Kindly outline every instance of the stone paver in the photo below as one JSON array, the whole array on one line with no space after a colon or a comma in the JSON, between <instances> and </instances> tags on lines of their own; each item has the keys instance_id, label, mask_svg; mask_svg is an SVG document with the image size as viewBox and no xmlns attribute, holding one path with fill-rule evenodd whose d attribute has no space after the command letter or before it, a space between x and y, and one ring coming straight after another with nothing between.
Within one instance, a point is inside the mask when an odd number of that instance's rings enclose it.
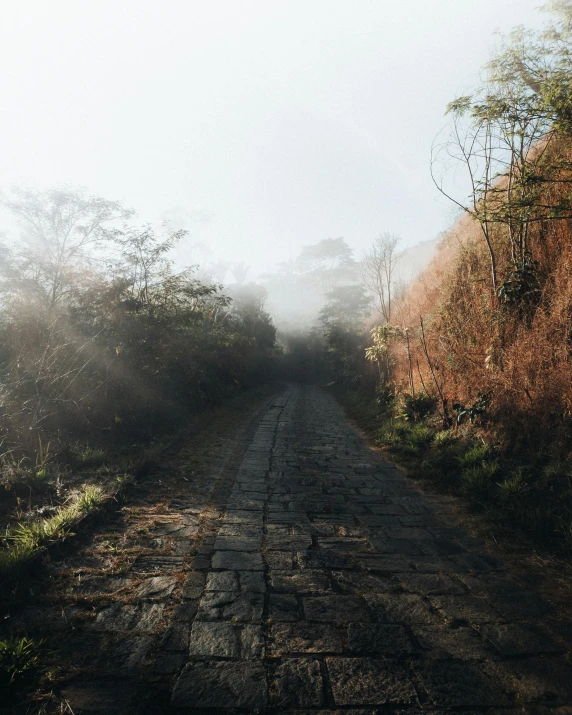
<instances>
[{"instance_id":1,"label":"stone paver","mask_svg":"<svg viewBox=\"0 0 572 715\"><path fill-rule=\"evenodd\" d=\"M235 708L243 708L249 712L262 712L267 704L267 690L265 669L261 661L233 663L235 662L202 661L188 664L179 677L175 686L171 702L174 707L209 709L219 711L226 709L233 712Z\"/></svg>"},{"instance_id":2,"label":"stone paver","mask_svg":"<svg viewBox=\"0 0 572 715\"><path fill-rule=\"evenodd\" d=\"M458 526L448 501L421 493L396 468L382 461L349 425L332 396L316 387L289 386L270 403L232 465L214 485L197 480L173 500L168 514L158 515L145 537L148 548L127 571L103 582L89 575L77 586L108 598L94 615L82 647L100 653L98 664L118 672L151 673L160 695L158 706L141 712L205 713L428 713L535 713L572 704L572 667L569 662L572 630L541 597L508 572L503 562ZM117 685L123 713L139 712L132 701L123 706L132 681ZM66 688L80 704L86 687L80 679ZM114 600L127 589L134 593L130 601ZM103 688L103 702L107 708L109 692Z\"/></svg>"},{"instance_id":3,"label":"stone paver","mask_svg":"<svg viewBox=\"0 0 572 715\"><path fill-rule=\"evenodd\" d=\"M551 615L550 605L505 573L505 565L455 524L447 505L420 493L397 469L379 460L350 428L333 398L314 387L291 387L276 402L263 419L239 470L214 548L205 588L190 637L189 662L175 685L173 704L230 712L227 683L244 674L244 696L270 712L336 712L371 713L388 707L391 712L510 712L517 706L568 705L572 672L562 644L552 636L541 620ZM222 658L219 695L213 674L202 675L212 657ZM213 683L213 692L192 701L203 682ZM265 670L256 671L256 688L245 664L259 663ZM264 637L243 643L246 634ZM247 587L246 573L256 586ZM233 706L249 708L240 704L240 693Z\"/></svg>"}]
</instances>

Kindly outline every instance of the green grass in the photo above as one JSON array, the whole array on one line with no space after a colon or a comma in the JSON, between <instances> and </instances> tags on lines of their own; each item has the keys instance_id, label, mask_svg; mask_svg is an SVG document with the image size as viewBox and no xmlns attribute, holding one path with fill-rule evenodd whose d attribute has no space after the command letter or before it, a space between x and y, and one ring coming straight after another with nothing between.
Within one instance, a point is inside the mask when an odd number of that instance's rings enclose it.
<instances>
[{"instance_id":1,"label":"green grass","mask_svg":"<svg viewBox=\"0 0 572 715\"><path fill-rule=\"evenodd\" d=\"M427 426L422 424L415 424L410 429L407 436L407 440L412 447L417 450L421 450L427 446L434 439L434 430Z\"/></svg>"},{"instance_id":2,"label":"green grass","mask_svg":"<svg viewBox=\"0 0 572 715\"><path fill-rule=\"evenodd\" d=\"M32 469L23 474L21 478L21 483L29 487L34 491L40 492L49 490L53 486L54 477L48 468L49 467L41 467L36 469Z\"/></svg>"},{"instance_id":3,"label":"green grass","mask_svg":"<svg viewBox=\"0 0 572 715\"><path fill-rule=\"evenodd\" d=\"M434 433L433 438L433 442L434 446L438 449L445 449L456 444L458 439L456 435L453 431L454 430L446 429Z\"/></svg>"},{"instance_id":4,"label":"green grass","mask_svg":"<svg viewBox=\"0 0 572 715\"><path fill-rule=\"evenodd\" d=\"M496 485L496 480L499 470L497 461L483 461L479 464L474 464L462 468L460 489L461 493L479 503L486 502Z\"/></svg>"},{"instance_id":5,"label":"green grass","mask_svg":"<svg viewBox=\"0 0 572 715\"><path fill-rule=\"evenodd\" d=\"M50 453L50 443L43 445L41 438L38 438L38 445L34 451L24 456L17 455L10 451L0 457L0 466L1 480L8 489L20 485L28 487L34 492L44 492L52 489L58 475L57 467Z\"/></svg>"},{"instance_id":6,"label":"green grass","mask_svg":"<svg viewBox=\"0 0 572 715\"><path fill-rule=\"evenodd\" d=\"M572 460L558 461L551 458L550 454L532 449L527 454L504 451L492 444L486 442L476 425L463 425L444 429L442 421L435 412L417 420L404 419L402 400L396 401L394 410L381 410L375 399L356 393L341 393L336 394L349 414L391 458L417 478L428 480L435 489L459 496L505 531L519 530L547 550L572 559Z\"/></svg>"},{"instance_id":7,"label":"green grass","mask_svg":"<svg viewBox=\"0 0 572 715\"><path fill-rule=\"evenodd\" d=\"M7 578L18 572L19 569L33 557L37 549L29 545L24 545L15 543L0 549L0 575Z\"/></svg>"},{"instance_id":8,"label":"green grass","mask_svg":"<svg viewBox=\"0 0 572 715\"><path fill-rule=\"evenodd\" d=\"M490 453L489 449L486 445L481 443L482 444L474 444L473 446L467 445L467 450L461 453L458 458L460 467L464 469L467 468L477 467L487 460Z\"/></svg>"},{"instance_id":9,"label":"green grass","mask_svg":"<svg viewBox=\"0 0 572 715\"><path fill-rule=\"evenodd\" d=\"M99 447L93 447L88 444L84 445L76 445L73 452L81 466L86 467L100 466L104 464L108 455L106 451Z\"/></svg>"},{"instance_id":10,"label":"green grass","mask_svg":"<svg viewBox=\"0 0 572 715\"><path fill-rule=\"evenodd\" d=\"M39 549L65 536L77 519L92 512L105 498L105 493L100 487L93 485L84 485L79 492L72 497L48 518L30 522L22 522L13 527L5 537L9 545L0 550L0 574L9 575L21 568Z\"/></svg>"},{"instance_id":11,"label":"green grass","mask_svg":"<svg viewBox=\"0 0 572 715\"><path fill-rule=\"evenodd\" d=\"M9 696L32 683L38 674L41 658L45 650L43 641L24 637L14 637L4 640L0 640L0 688Z\"/></svg>"}]
</instances>

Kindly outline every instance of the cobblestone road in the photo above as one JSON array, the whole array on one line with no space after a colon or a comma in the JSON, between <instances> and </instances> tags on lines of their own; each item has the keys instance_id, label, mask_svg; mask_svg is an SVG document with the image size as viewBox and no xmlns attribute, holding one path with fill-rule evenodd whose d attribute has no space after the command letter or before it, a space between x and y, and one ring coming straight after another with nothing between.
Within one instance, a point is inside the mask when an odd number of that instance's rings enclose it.
<instances>
[{"instance_id":1,"label":"cobblestone road","mask_svg":"<svg viewBox=\"0 0 572 715\"><path fill-rule=\"evenodd\" d=\"M122 643L134 642L116 662L118 673L127 668L138 674L137 693L141 693L141 679L164 679L163 703L144 712L353 713L475 713L548 712L572 702L572 671L568 658L572 624L560 621L551 606L509 574L501 561L459 527L447 502L422 495L397 469L381 460L350 427L333 397L318 388L292 386L276 397L251 432L254 436L241 462L220 479L209 504L200 513L183 500L173 504L169 520L159 527L169 536L169 550L138 557L125 578L138 577L136 599L128 604L118 602L99 611L89 627L92 632L120 634L115 646L121 656ZM89 700L80 686L70 686L65 694L75 712L115 712L121 694L118 685ZM130 699L120 712L131 712L134 690Z\"/></svg>"},{"instance_id":2,"label":"cobblestone road","mask_svg":"<svg viewBox=\"0 0 572 715\"><path fill-rule=\"evenodd\" d=\"M372 712L384 705L400 711L467 709L477 712L509 708L517 703L572 703L572 673L562 643L541 622L550 617L550 606L505 574L503 564L453 524L447 508L420 494L401 474L370 451L348 425L334 399L318 389L293 387L284 393L264 417L238 471L220 528L192 582L206 582L191 629L187 661L175 684L171 705L183 708L243 709L249 712L354 708L353 712Z\"/></svg>"}]
</instances>

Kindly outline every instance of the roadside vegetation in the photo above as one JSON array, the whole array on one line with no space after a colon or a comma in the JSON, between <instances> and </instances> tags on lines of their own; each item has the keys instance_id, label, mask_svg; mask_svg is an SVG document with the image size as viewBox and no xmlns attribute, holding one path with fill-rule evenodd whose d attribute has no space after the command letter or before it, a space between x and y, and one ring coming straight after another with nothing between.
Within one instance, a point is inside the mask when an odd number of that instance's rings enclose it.
<instances>
[{"instance_id":1,"label":"roadside vegetation","mask_svg":"<svg viewBox=\"0 0 572 715\"><path fill-rule=\"evenodd\" d=\"M446 427L436 408L436 399L422 392L412 400L404 393L388 402L385 395L380 399L336 386L334 392L350 416L387 455L390 460L402 466L412 478L427 482L432 488L464 499L474 511L485 516L496 534L508 538L511 530L517 529L544 549L568 560L572 559L572 530L570 526L572 510L572 460L556 461L544 452L516 453L504 449L482 425L460 422Z\"/></svg>"},{"instance_id":2,"label":"roadside vegetation","mask_svg":"<svg viewBox=\"0 0 572 715\"><path fill-rule=\"evenodd\" d=\"M42 548L67 535L72 527L83 517L93 512L106 498L105 492L98 486L85 484L78 493L69 496L63 504L54 508L52 514L45 518L30 519L18 522L10 529L5 532L4 539L8 543L0 552L0 575L7 576L13 575L20 569Z\"/></svg>"},{"instance_id":3,"label":"roadside vegetation","mask_svg":"<svg viewBox=\"0 0 572 715\"><path fill-rule=\"evenodd\" d=\"M465 498L500 527L522 530L546 548L572 558L572 204L572 3L567 0L548 4L552 19L543 31L533 32L520 27L500 42L499 51L484 70L482 85L449 103L450 132L435 140L432 169L436 185L455 202L462 216L443 239L431 264L400 296L392 277L399 257L391 240L383 241L367 262L368 278L380 317L375 321L365 353L368 363L348 381L331 376L348 409L386 451L416 477L430 479L434 486ZM469 199L455 195L448 175L461 170L466 174Z\"/></svg>"},{"instance_id":4,"label":"roadside vegetation","mask_svg":"<svg viewBox=\"0 0 572 715\"><path fill-rule=\"evenodd\" d=\"M43 641L25 637L12 637L5 640L0 640L0 685L5 699L4 703L9 702L14 695L23 688L32 686L39 676L46 649Z\"/></svg>"},{"instance_id":5,"label":"roadside vegetation","mask_svg":"<svg viewBox=\"0 0 572 715\"><path fill-rule=\"evenodd\" d=\"M219 284L198 273L197 266L175 272L170 251L186 232L135 225L133 214L117 202L63 187L46 191L18 187L1 198L19 224L20 240L0 244L0 580L13 579L39 550L65 536L78 521L114 496L149 454L174 437L193 414L217 404L239 390L268 379L275 352L275 329L264 307L264 295L247 285L236 287L232 299Z\"/></svg>"}]
</instances>

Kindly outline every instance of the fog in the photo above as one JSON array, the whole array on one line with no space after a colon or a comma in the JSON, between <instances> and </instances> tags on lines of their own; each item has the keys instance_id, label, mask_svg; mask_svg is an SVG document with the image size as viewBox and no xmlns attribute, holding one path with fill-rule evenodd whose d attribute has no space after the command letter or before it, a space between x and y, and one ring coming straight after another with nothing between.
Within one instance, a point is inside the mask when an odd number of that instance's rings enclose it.
<instances>
[{"instance_id":1,"label":"fog","mask_svg":"<svg viewBox=\"0 0 572 715\"><path fill-rule=\"evenodd\" d=\"M450 206L432 184L429 169L430 144L444 123L444 108L462 87L474 80L495 45L494 30L507 31L519 22L534 28L542 22L537 0L408 0L394 4L375 0L314 0L310 2L131 0L87 2L35 1L4 3L0 42L1 137L0 188L21 183L42 187L76 185L136 209L140 222L170 221L172 227L190 232L175 250L177 265L207 265L214 279L233 284L258 279L270 289L268 308L284 323L320 307L301 291L294 296L283 280L304 247L325 239L343 237L357 262L382 230L401 234L404 248L432 240L451 223Z\"/></svg>"}]
</instances>

